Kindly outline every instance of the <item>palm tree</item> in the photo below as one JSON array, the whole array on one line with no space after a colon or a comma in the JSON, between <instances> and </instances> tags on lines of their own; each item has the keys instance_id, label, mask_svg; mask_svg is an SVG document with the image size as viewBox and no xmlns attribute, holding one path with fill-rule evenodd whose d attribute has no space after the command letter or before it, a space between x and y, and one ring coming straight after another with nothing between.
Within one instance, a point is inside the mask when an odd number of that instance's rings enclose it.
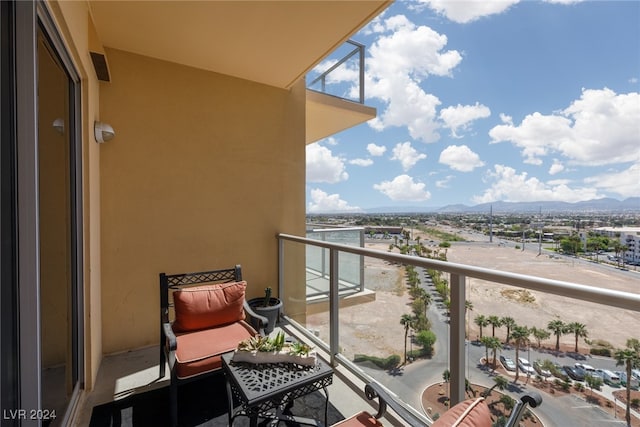
<instances>
[{"instance_id":1,"label":"palm tree","mask_svg":"<svg viewBox=\"0 0 640 427\"><path fill-rule=\"evenodd\" d=\"M400 324L404 326L405 331L404 338L404 362L406 365L407 359L407 338L409 329L413 326L413 318L411 315L407 314L403 314L401 317Z\"/></svg>"},{"instance_id":2,"label":"palm tree","mask_svg":"<svg viewBox=\"0 0 640 427\"><path fill-rule=\"evenodd\" d=\"M518 361L520 348L527 344L529 340L530 330L525 326L519 326L517 325L513 327L512 334L512 338L514 339L515 349L515 354L516 364ZM514 382L517 382L519 377L519 364L516 369L516 376Z\"/></svg>"},{"instance_id":3,"label":"palm tree","mask_svg":"<svg viewBox=\"0 0 640 427\"><path fill-rule=\"evenodd\" d=\"M488 350L492 350L492 354L493 358L492 364L493 370L495 370L497 362L496 361L497 354L497 350L501 348L502 347L502 343L500 341L497 337L484 337L483 339L483 343L487 350L488 354Z\"/></svg>"},{"instance_id":4,"label":"palm tree","mask_svg":"<svg viewBox=\"0 0 640 427\"><path fill-rule=\"evenodd\" d=\"M547 330L535 327L530 328L530 329L533 336L536 340L537 344L537 347L540 348L541 346L541 341L546 339L550 337L551 333Z\"/></svg>"},{"instance_id":5,"label":"palm tree","mask_svg":"<svg viewBox=\"0 0 640 427\"><path fill-rule=\"evenodd\" d=\"M503 317L502 319L501 317L501 322L502 326L505 326L507 330L507 334L505 342L505 345L509 343L511 329L516 326L516 323L514 319L510 317Z\"/></svg>"},{"instance_id":6,"label":"palm tree","mask_svg":"<svg viewBox=\"0 0 640 427\"><path fill-rule=\"evenodd\" d=\"M500 390L504 390L508 385L508 380L504 377L503 377L499 375L493 378L493 379L495 383L492 387L486 390L482 395L482 397L486 397L490 395L494 388L496 388L496 387Z\"/></svg>"},{"instance_id":7,"label":"palm tree","mask_svg":"<svg viewBox=\"0 0 640 427\"><path fill-rule=\"evenodd\" d=\"M555 349L558 353L560 345L559 342L562 335L566 333L566 325L561 320L557 319L549 322L546 328L551 331L556 337L556 344Z\"/></svg>"},{"instance_id":8,"label":"palm tree","mask_svg":"<svg viewBox=\"0 0 640 427\"><path fill-rule=\"evenodd\" d=\"M614 355L617 366L624 365L626 369L626 411L625 415L627 426L631 426L631 416L630 412L631 398L631 380L632 369L640 367L640 342L634 338L627 341L627 348L616 351Z\"/></svg>"},{"instance_id":9,"label":"palm tree","mask_svg":"<svg viewBox=\"0 0 640 427\"><path fill-rule=\"evenodd\" d=\"M485 347L485 364L489 365L489 348L490 340L493 338L491 337L484 337L480 339L480 341Z\"/></svg>"},{"instance_id":10,"label":"palm tree","mask_svg":"<svg viewBox=\"0 0 640 427\"><path fill-rule=\"evenodd\" d=\"M586 325L578 322L573 322L566 325L567 331L575 335L575 352L578 353L578 341L580 337L587 338L588 334L586 327Z\"/></svg>"},{"instance_id":11,"label":"palm tree","mask_svg":"<svg viewBox=\"0 0 640 427\"><path fill-rule=\"evenodd\" d=\"M492 327L492 336L496 337L495 336L495 328L501 326L501 320L498 316L492 315L493 316L489 316L487 319L489 323Z\"/></svg>"},{"instance_id":12,"label":"palm tree","mask_svg":"<svg viewBox=\"0 0 640 427\"><path fill-rule=\"evenodd\" d=\"M489 322L487 318L483 315L479 315L475 317L474 322L479 328L480 332L480 333L479 337L481 341L483 337L483 328L489 325Z\"/></svg>"}]
</instances>

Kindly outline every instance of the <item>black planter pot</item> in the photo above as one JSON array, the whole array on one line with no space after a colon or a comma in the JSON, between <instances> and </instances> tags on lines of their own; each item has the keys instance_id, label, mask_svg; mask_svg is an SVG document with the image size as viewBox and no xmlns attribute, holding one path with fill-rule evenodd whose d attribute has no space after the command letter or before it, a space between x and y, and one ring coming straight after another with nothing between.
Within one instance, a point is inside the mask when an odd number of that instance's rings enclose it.
<instances>
[{"instance_id":1,"label":"black planter pot","mask_svg":"<svg viewBox=\"0 0 640 427\"><path fill-rule=\"evenodd\" d=\"M254 298L248 301L251 308L258 314L266 317L269 321L269 327L264 329L266 334L270 334L273 330L275 326L278 322L281 309L283 305L282 301L274 297L270 297L270 304L268 307L263 306L264 298ZM252 326L256 328L259 326L252 322Z\"/></svg>"}]
</instances>

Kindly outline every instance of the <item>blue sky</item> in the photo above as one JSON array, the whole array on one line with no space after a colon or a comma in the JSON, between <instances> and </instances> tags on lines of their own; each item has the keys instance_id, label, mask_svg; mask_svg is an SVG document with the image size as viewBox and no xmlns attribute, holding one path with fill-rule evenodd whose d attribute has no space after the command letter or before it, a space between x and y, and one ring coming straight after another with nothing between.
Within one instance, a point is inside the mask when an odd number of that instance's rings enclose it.
<instances>
[{"instance_id":1,"label":"blue sky","mask_svg":"<svg viewBox=\"0 0 640 427\"><path fill-rule=\"evenodd\" d=\"M308 213L359 212L378 207L439 207L459 203L469 205L497 201L560 201L573 202L608 197L620 200L640 194L640 1L520 1L516 0L482 1L421 0L396 2L352 39L366 45L365 104L377 108L378 118L307 146L306 200ZM349 95L356 91L352 61L332 74L333 89ZM326 69L332 58L317 67Z\"/></svg>"}]
</instances>

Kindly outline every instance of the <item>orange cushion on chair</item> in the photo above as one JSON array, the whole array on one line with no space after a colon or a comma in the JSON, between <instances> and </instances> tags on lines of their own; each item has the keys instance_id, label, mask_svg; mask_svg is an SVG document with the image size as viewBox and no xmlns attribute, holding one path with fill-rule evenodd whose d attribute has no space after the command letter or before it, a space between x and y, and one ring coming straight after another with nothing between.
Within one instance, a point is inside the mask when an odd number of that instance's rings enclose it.
<instances>
[{"instance_id":1,"label":"orange cushion on chair","mask_svg":"<svg viewBox=\"0 0 640 427\"><path fill-rule=\"evenodd\" d=\"M432 427L491 427L492 424L490 411L483 398L471 399L459 403L448 410L432 424Z\"/></svg>"},{"instance_id":2,"label":"orange cushion on chair","mask_svg":"<svg viewBox=\"0 0 640 427\"><path fill-rule=\"evenodd\" d=\"M183 332L204 329L235 322L240 320L244 320L245 316L243 305L245 299L246 281L238 282L200 286L178 290L173 293L175 314L174 331Z\"/></svg>"},{"instance_id":3,"label":"orange cushion on chair","mask_svg":"<svg viewBox=\"0 0 640 427\"><path fill-rule=\"evenodd\" d=\"M331 427L383 427L379 420L378 420L368 412L364 411L359 413L337 423L332 425Z\"/></svg>"},{"instance_id":4,"label":"orange cushion on chair","mask_svg":"<svg viewBox=\"0 0 640 427\"><path fill-rule=\"evenodd\" d=\"M239 342L257 334L255 330L243 320L214 328L179 334L177 336L176 365L176 373L179 378L185 378L215 370L221 367L221 355L227 352L235 350Z\"/></svg>"}]
</instances>

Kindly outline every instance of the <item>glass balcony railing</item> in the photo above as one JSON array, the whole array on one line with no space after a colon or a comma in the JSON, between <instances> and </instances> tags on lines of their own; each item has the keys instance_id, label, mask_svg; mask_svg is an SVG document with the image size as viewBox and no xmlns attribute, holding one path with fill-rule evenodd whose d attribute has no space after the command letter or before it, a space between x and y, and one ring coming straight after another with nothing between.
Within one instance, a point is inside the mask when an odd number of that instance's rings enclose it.
<instances>
[{"instance_id":1,"label":"glass balcony railing","mask_svg":"<svg viewBox=\"0 0 640 427\"><path fill-rule=\"evenodd\" d=\"M313 90L363 104L364 102L364 45L349 39L306 75L307 88Z\"/></svg>"},{"instance_id":2,"label":"glass balcony railing","mask_svg":"<svg viewBox=\"0 0 640 427\"><path fill-rule=\"evenodd\" d=\"M307 302L311 303L328 300L329 294L330 264L329 259L330 251L324 248L308 245L306 249L306 266ZM339 260L339 274L338 278L339 292L341 297L355 294L364 290L364 264L362 255L344 253ZM308 228L306 235L310 239L359 247L364 247L364 228Z\"/></svg>"},{"instance_id":3,"label":"glass balcony railing","mask_svg":"<svg viewBox=\"0 0 640 427\"><path fill-rule=\"evenodd\" d=\"M333 365L340 365L364 381L376 380L394 392L413 410L434 418L432 408L426 407L423 398L424 384L445 384L450 406L467 398L465 385L470 382L492 386L494 376L479 360L493 357L490 351L468 329L473 322L468 300L471 294L485 288L485 283L502 286L518 294L533 292L549 301L554 298L569 307L574 304L581 304L612 331L622 322L640 326L640 294L607 289L445 261L366 248L352 239L313 230L305 237L279 234L279 294L284 303L284 318L328 354ZM317 310L297 295L299 279L313 269L328 282L326 310ZM542 351L533 336L518 346L519 356L534 361L544 359L556 367L576 362L569 353ZM370 292L364 300L351 302L341 294L341 285L355 265L361 271L360 282L363 293ZM402 323L403 313L412 313L414 323L423 309L423 319L434 336L418 333L415 324L405 328ZM520 383L512 382L511 391L520 392L533 384L537 373L519 372ZM412 294L406 284L417 276L425 293ZM537 308L541 324L545 329L548 319L547 305L542 301ZM586 417L588 426L590 414L565 413L570 426ZM514 352L512 337L510 344L496 350L498 356ZM432 339L432 354L426 356L417 350L428 348L422 344ZM394 358L389 366L401 364L401 368L375 368L374 363L383 364ZM442 299L441 287L443 283L449 295ZM389 331L395 344L391 345L383 335L389 336ZM541 410L546 406L554 410L554 404L546 401ZM491 326L485 326L485 335L491 335ZM518 313L506 313L518 321ZM624 410L618 409L618 418L624 417ZM430 304L420 304L421 299L430 300ZM410 364L413 355L421 358ZM377 353L376 360L367 357ZM552 334L548 342L555 342ZM448 381L443 381L446 372Z\"/></svg>"}]
</instances>

